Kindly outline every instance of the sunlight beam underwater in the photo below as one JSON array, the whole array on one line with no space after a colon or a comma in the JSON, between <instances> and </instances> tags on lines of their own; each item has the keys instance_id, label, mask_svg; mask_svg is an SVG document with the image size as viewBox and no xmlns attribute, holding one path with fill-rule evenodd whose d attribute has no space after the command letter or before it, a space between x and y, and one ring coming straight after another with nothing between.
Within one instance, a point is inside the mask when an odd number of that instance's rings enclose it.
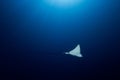
<instances>
[{"instance_id":1,"label":"sunlight beam underwater","mask_svg":"<svg viewBox=\"0 0 120 80\"><path fill-rule=\"evenodd\" d=\"M71 9L72 8L78 5L82 0L43 0L46 2L44 3L48 5L46 6L52 6L56 8L57 9L61 8L62 9L66 8L65 9L65 10L69 8ZM77 57L81 58L82 57L83 57L81 53L80 47L79 43L74 49L68 52L65 52L65 54L67 54Z\"/></svg>"},{"instance_id":2,"label":"sunlight beam underwater","mask_svg":"<svg viewBox=\"0 0 120 80\"><path fill-rule=\"evenodd\" d=\"M68 7L74 6L80 3L82 0L45 0L46 3L52 6L61 7L65 7L63 8Z\"/></svg>"}]
</instances>

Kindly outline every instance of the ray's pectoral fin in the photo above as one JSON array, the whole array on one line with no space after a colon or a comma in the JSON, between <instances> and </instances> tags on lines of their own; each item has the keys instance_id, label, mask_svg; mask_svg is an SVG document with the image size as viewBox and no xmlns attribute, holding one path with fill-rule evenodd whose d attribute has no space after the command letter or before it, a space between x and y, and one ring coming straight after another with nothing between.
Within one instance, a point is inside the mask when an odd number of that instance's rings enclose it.
<instances>
[{"instance_id":1,"label":"ray's pectoral fin","mask_svg":"<svg viewBox=\"0 0 120 80\"><path fill-rule=\"evenodd\" d=\"M76 47L72 50L68 52L65 52L65 54L69 54L73 56L79 57L83 57L81 53L80 46L78 43L77 47Z\"/></svg>"}]
</instances>

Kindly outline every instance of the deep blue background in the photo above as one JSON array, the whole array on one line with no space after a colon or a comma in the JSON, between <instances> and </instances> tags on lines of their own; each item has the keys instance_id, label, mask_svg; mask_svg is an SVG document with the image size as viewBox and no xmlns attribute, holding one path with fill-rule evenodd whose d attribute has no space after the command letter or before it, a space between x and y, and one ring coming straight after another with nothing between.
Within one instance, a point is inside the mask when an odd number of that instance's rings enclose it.
<instances>
[{"instance_id":1,"label":"deep blue background","mask_svg":"<svg viewBox=\"0 0 120 80\"><path fill-rule=\"evenodd\" d=\"M86 80L87 79L96 79L100 78L103 80L106 78L114 78L119 77L119 54L120 44L119 40L120 14L120 0L85 0L80 4L74 7L68 8L66 9L60 8L46 4L39 0L3 0L0 8L1 12L1 24L0 29L1 43L0 54L2 54L0 59L1 67L0 72L4 75L1 75L9 79L28 79L39 80L38 78L43 80L50 79L72 79L76 80L77 78ZM74 48L78 44L82 45L81 46L82 53L84 57L83 58L79 58L67 55L64 55L64 52L68 51Z\"/></svg>"}]
</instances>

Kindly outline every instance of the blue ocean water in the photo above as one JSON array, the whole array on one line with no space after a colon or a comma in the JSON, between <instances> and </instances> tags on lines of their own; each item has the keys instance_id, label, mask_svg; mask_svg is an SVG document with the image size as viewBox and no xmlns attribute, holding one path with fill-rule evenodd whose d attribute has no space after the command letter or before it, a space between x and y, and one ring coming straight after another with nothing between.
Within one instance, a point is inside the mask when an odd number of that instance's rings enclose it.
<instances>
[{"instance_id":1,"label":"blue ocean water","mask_svg":"<svg viewBox=\"0 0 120 80\"><path fill-rule=\"evenodd\" d=\"M2 17L1 15L2 23L1 28L2 38L1 43L2 41L2 46L1 50L2 56L2 68L1 72L3 72L7 77L7 75L14 79L23 78L23 77L27 78L36 79L40 78L45 80L48 79L58 79L56 78L63 79L85 79L85 80L90 78L94 79L113 76L117 74L118 68L119 63L117 54L119 49L119 31L120 13L119 8L120 8L118 0L85 0L77 5L73 7L61 8L56 6L52 6L45 3L44 4L44 0L6 0L2 2ZM81 48L81 52L84 58L79 58L72 56L63 54L65 52L71 50L78 45L76 44L80 44Z\"/></svg>"}]
</instances>

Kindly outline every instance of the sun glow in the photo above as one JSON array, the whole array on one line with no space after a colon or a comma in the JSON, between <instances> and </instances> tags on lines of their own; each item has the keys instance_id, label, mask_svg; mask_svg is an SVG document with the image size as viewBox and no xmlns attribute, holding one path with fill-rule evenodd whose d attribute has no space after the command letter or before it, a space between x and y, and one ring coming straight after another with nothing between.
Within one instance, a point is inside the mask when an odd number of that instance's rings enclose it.
<instances>
[{"instance_id":1,"label":"sun glow","mask_svg":"<svg viewBox=\"0 0 120 80\"><path fill-rule=\"evenodd\" d=\"M73 6L80 3L82 1L80 0L45 0L47 3L53 6L66 7Z\"/></svg>"}]
</instances>

